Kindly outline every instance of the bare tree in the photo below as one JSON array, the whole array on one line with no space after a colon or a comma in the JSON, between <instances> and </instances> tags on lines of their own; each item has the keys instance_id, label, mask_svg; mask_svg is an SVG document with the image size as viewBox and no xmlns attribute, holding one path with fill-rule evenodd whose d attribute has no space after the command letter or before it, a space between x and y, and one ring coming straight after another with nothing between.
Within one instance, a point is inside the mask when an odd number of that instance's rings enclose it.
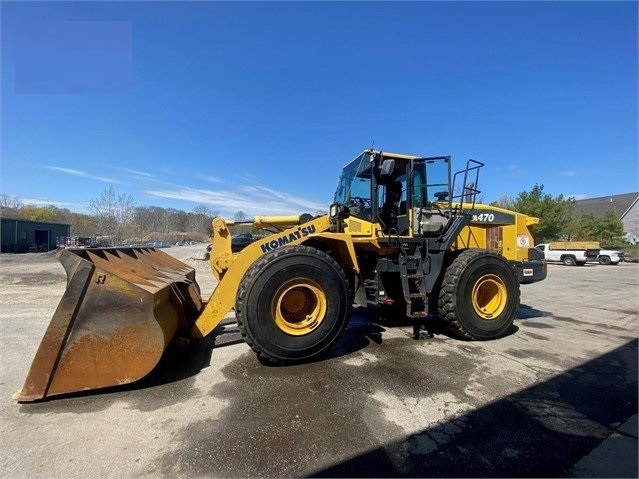
<instances>
[{"instance_id":1,"label":"bare tree","mask_svg":"<svg viewBox=\"0 0 639 479\"><path fill-rule=\"evenodd\" d=\"M243 221L245 220L247 216L244 212L240 210L235 213L234 218L237 221Z\"/></svg>"},{"instance_id":2,"label":"bare tree","mask_svg":"<svg viewBox=\"0 0 639 479\"><path fill-rule=\"evenodd\" d=\"M120 243L123 239L124 233L127 227L131 226L135 213L135 205L132 196L124 194L118 196L111 185L101 193L100 198L90 200L89 207L96 216L97 224L100 234L109 238L108 242L113 245Z\"/></svg>"},{"instance_id":3,"label":"bare tree","mask_svg":"<svg viewBox=\"0 0 639 479\"><path fill-rule=\"evenodd\" d=\"M17 197L5 194L0 194L0 217L15 216L17 215L19 211L23 206L23 204L19 198Z\"/></svg>"},{"instance_id":4,"label":"bare tree","mask_svg":"<svg viewBox=\"0 0 639 479\"><path fill-rule=\"evenodd\" d=\"M85 236L87 237L94 236L97 230L96 222L95 221L95 217L85 214L81 213L77 213L71 212L68 216L67 221L71 226L71 234L75 236Z\"/></svg>"},{"instance_id":5,"label":"bare tree","mask_svg":"<svg viewBox=\"0 0 639 479\"><path fill-rule=\"evenodd\" d=\"M154 207L142 206L136 208L135 212L134 221L135 224L139 230L140 234L145 234L156 231L155 222L155 218L156 216L154 212Z\"/></svg>"},{"instance_id":6,"label":"bare tree","mask_svg":"<svg viewBox=\"0 0 639 479\"><path fill-rule=\"evenodd\" d=\"M168 234L179 229L179 220L178 215L176 210L168 208L157 208L158 213L156 218L157 226L155 232L162 233L165 240Z\"/></svg>"},{"instance_id":7,"label":"bare tree","mask_svg":"<svg viewBox=\"0 0 639 479\"><path fill-rule=\"evenodd\" d=\"M198 205L193 209L192 213L189 213L187 227L189 231L199 233L211 234L211 219L219 213L212 211L207 207L203 205Z\"/></svg>"},{"instance_id":8,"label":"bare tree","mask_svg":"<svg viewBox=\"0 0 639 479\"><path fill-rule=\"evenodd\" d=\"M506 194L504 194L491 204L491 205L503 208L509 210L513 210L515 207L515 201L510 195Z\"/></svg>"}]
</instances>

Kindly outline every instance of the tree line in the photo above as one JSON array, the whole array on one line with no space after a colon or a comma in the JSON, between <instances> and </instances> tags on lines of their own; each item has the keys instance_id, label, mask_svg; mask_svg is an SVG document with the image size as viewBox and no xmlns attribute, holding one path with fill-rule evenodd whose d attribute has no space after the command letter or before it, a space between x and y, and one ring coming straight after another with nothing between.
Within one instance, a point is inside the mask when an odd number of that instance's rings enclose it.
<instances>
[{"instance_id":1,"label":"tree line","mask_svg":"<svg viewBox=\"0 0 639 479\"><path fill-rule=\"evenodd\" d=\"M102 192L98 198L90 200L89 207L92 214L78 213L51 205L41 206L24 204L17 198L4 194L0 195L0 216L36 221L71 224L71 236L102 236L108 238L111 244L142 241L187 239L207 241L211 234L211 219L219 213L202 205L196 206L191 212L154 206L137 206L131 195L117 194L112 186ZM594 240L606 245L613 245L616 239L624 234L623 224L614 211L610 210L601 218L596 218L591 214L576 215L574 199L561 194L555 197L543 192L544 185L536 184L531 190L521 192L515 197L505 195L490 204L539 218L539 223L532 228L536 243L555 240ZM246 220L247 216L243 211L238 211L233 218L238 221Z\"/></svg>"},{"instance_id":2,"label":"tree line","mask_svg":"<svg viewBox=\"0 0 639 479\"><path fill-rule=\"evenodd\" d=\"M66 208L60 208L53 205L39 205L23 204L19 198L4 194L0 195L0 216L4 218L14 218L32 221L71 224L71 236L90 237L101 237L105 246L131 242L192 240L197 241L207 241L211 235L211 221L218 213L203 205L196 206L192 211L188 212L172 208L165 208L154 206L137 206L131 195L118 194L112 186L102 191L99 197L89 201L90 214L73 212Z\"/></svg>"},{"instance_id":3,"label":"tree line","mask_svg":"<svg viewBox=\"0 0 639 479\"><path fill-rule=\"evenodd\" d=\"M624 235L624 226L617 214L612 210L607 211L602 218L595 218L592 213L578 215L575 211L575 200L571 197L566 197L562 194L554 197L549 194L543 192L544 185L537 184L529 191L520 192L515 198L505 195L490 204L503 208L539 218L540 222L532 227L536 243L556 240L579 241L598 241L603 245L611 246L617 243L619 238Z\"/></svg>"}]
</instances>

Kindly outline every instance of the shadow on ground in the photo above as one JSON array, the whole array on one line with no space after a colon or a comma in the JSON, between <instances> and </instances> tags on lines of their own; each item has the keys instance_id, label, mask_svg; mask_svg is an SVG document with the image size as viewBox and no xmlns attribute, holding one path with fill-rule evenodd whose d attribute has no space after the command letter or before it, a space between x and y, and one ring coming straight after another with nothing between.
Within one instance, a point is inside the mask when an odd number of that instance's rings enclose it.
<instances>
[{"instance_id":1,"label":"shadow on ground","mask_svg":"<svg viewBox=\"0 0 639 479\"><path fill-rule=\"evenodd\" d=\"M612 428L637 412L637 340L632 340L621 347L547 381L529 388L450 421L422 431L314 473L308 477L556 477L596 446L612 432ZM637 472L637 455L634 455L634 468Z\"/></svg>"}]
</instances>

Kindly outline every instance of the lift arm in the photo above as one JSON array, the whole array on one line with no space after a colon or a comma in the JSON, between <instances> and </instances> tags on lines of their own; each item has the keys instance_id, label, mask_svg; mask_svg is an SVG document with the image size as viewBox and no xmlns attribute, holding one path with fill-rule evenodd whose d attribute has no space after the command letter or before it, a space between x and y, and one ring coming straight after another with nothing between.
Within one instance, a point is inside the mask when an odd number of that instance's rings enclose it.
<instances>
[{"instance_id":1,"label":"lift arm","mask_svg":"<svg viewBox=\"0 0 639 479\"><path fill-rule=\"evenodd\" d=\"M301 225L300 217L290 216L256 217L252 223L258 229L270 226L291 226L286 229L263 238L249 245L239 253L234 255L231 249L231 235L228 226L238 223L217 217L212 222L213 230L212 247L210 253L210 261L212 272L219 281L208 302L192 328L192 333L195 338L201 338L213 331L226 315L234 306L238 290L243 277L247 270L264 254L280 247L300 244L312 237L328 231L331 225L328 216L324 215Z\"/></svg>"}]
</instances>

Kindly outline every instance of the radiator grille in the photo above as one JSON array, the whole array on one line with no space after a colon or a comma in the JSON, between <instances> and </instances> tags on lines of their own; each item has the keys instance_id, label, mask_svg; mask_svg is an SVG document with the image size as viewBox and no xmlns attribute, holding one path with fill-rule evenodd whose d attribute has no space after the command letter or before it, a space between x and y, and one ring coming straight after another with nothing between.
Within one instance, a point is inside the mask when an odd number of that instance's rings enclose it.
<instances>
[{"instance_id":1,"label":"radiator grille","mask_svg":"<svg viewBox=\"0 0 639 479\"><path fill-rule=\"evenodd\" d=\"M357 233L361 232L361 223L354 221L349 221L349 230L353 233Z\"/></svg>"}]
</instances>

